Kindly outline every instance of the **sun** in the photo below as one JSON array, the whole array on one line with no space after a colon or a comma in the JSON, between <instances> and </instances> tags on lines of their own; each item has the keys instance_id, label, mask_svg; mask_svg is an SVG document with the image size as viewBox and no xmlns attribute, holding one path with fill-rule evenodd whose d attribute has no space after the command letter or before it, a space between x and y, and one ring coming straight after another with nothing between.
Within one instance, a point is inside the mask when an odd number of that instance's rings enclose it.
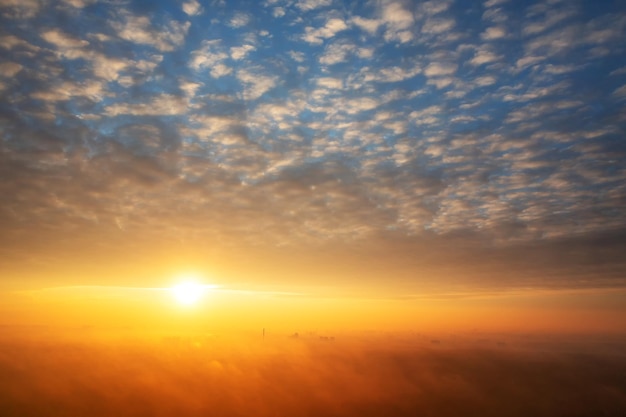
<instances>
[{"instance_id":1,"label":"sun","mask_svg":"<svg viewBox=\"0 0 626 417\"><path fill-rule=\"evenodd\" d=\"M204 295L207 289L207 286L190 281L186 281L172 287L171 290L174 297L178 303L182 305L189 306L197 304L201 299Z\"/></svg>"}]
</instances>

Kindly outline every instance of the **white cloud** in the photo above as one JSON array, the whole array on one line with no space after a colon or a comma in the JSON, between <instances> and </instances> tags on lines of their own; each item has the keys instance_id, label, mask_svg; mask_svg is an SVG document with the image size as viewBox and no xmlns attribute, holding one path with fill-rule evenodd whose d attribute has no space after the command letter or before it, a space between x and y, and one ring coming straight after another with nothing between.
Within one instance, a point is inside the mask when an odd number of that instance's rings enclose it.
<instances>
[{"instance_id":1,"label":"white cloud","mask_svg":"<svg viewBox=\"0 0 626 417\"><path fill-rule=\"evenodd\" d=\"M188 133L193 134L193 135L202 139L208 139L217 134L224 133L235 130L241 126L241 122L234 118L227 116L203 115L194 115L190 117L190 121L194 124L194 127L189 129Z\"/></svg>"},{"instance_id":2,"label":"white cloud","mask_svg":"<svg viewBox=\"0 0 626 417\"><path fill-rule=\"evenodd\" d=\"M505 3L509 0L488 0L484 2L484 7L487 8L488 8Z\"/></svg>"},{"instance_id":3,"label":"white cloud","mask_svg":"<svg viewBox=\"0 0 626 417\"><path fill-rule=\"evenodd\" d=\"M204 68L210 68L210 73L212 77L217 78L227 75L233 70L222 62L230 56L222 50L219 40L205 40L200 48L191 53L191 58L189 65L193 70L198 71Z\"/></svg>"},{"instance_id":4,"label":"white cloud","mask_svg":"<svg viewBox=\"0 0 626 417\"><path fill-rule=\"evenodd\" d=\"M381 19L386 25L386 31L384 37L386 41L396 40L405 43L411 41L414 37L411 29L414 25L415 21L414 22L413 12L405 8L404 4L398 1L386 1L381 6Z\"/></svg>"},{"instance_id":5,"label":"white cloud","mask_svg":"<svg viewBox=\"0 0 626 417\"><path fill-rule=\"evenodd\" d=\"M433 105L423 109L414 111L409 114L409 120L418 125L429 125L436 124L440 123L440 119L436 116L443 113L443 108L437 105Z\"/></svg>"},{"instance_id":6,"label":"white cloud","mask_svg":"<svg viewBox=\"0 0 626 417\"><path fill-rule=\"evenodd\" d=\"M486 49L481 49L476 52L474 56L469 62L471 64L475 66L479 66L484 64L493 62L498 61L499 58L492 52Z\"/></svg>"},{"instance_id":7,"label":"white cloud","mask_svg":"<svg viewBox=\"0 0 626 417\"><path fill-rule=\"evenodd\" d=\"M111 25L117 32L118 37L134 43L140 44L149 45L163 52L171 51L183 43L188 30L190 26L190 22L179 22L171 20L165 26L157 28L152 27L149 18L145 16L135 16L125 12L122 14L123 18L123 22L115 21Z\"/></svg>"},{"instance_id":8,"label":"white cloud","mask_svg":"<svg viewBox=\"0 0 626 417\"><path fill-rule=\"evenodd\" d=\"M302 52L293 51L289 51L288 53L291 58L295 61L300 63L304 62L305 58L306 55Z\"/></svg>"},{"instance_id":9,"label":"white cloud","mask_svg":"<svg viewBox=\"0 0 626 417\"><path fill-rule=\"evenodd\" d=\"M183 3L182 8L184 12L188 15L192 16L200 14L203 10L200 4L197 0L193 0Z\"/></svg>"},{"instance_id":10,"label":"white cloud","mask_svg":"<svg viewBox=\"0 0 626 417\"><path fill-rule=\"evenodd\" d=\"M574 65L557 65L547 64L543 70L544 73L557 75L569 73L577 70L580 69L580 66Z\"/></svg>"},{"instance_id":11,"label":"white cloud","mask_svg":"<svg viewBox=\"0 0 626 417\"><path fill-rule=\"evenodd\" d=\"M211 67L210 72L211 76L215 78L219 78L228 75L232 73L233 69L225 64L220 62Z\"/></svg>"},{"instance_id":12,"label":"white cloud","mask_svg":"<svg viewBox=\"0 0 626 417\"><path fill-rule=\"evenodd\" d=\"M77 8L83 8L90 4L95 3L96 0L62 0L62 2L70 6Z\"/></svg>"},{"instance_id":13,"label":"white cloud","mask_svg":"<svg viewBox=\"0 0 626 417\"><path fill-rule=\"evenodd\" d=\"M230 26L234 28L239 28L247 25L250 21L250 15L243 13L239 12L234 15L231 19L229 23Z\"/></svg>"},{"instance_id":14,"label":"white cloud","mask_svg":"<svg viewBox=\"0 0 626 417\"><path fill-rule=\"evenodd\" d=\"M426 83L430 85L435 85L439 89L441 89L449 86L454 83L455 79L451 77L438 77L434 78L430 78ZM452 96L448 95L448 97L460 98L466 94L464 92L458 91L459 92L454 92Z\"/></svg>"},{"instance_id":15,"label":"white cloud","mask_svg":"<svg viewBox=\"0 0 626 417\"><path fill-rule=\"evenodd\" d=\"M493 27L489 27L481 34L481 38L485 40L493 40L500 39L506 37L506 29L502 27L496 26L491 26Z\"/></svg>"},{"instance_id":16,"label":"white cloud","mask_svg":"<svg viewBox=\"0 0 626 417\"><path fill-rule=\"evenodd\" d=\"M0 3L0 7L4 8L2 13L5 17L15 19L28 19L33 17L38 14L39 11L44 4L44 3L37 0L3 0Z\"/></svg>"},{"instance_id":17,"label":"white cloud","mask_svg":"<svg viewBox=\"0 0 626 417\"><path fill-rule=\"evenodd\" d=\"M372 58L373 55L375 50L374 48L358 48L356 53L359 58L362 58L367 59Z\"/></svg>"},{"instance_id":18,"label":"white cloud","mask_svg":"<svg viewBox=\"0 0 626 417\"><path fill-rule=\"evenodd\" d=\"M525 24L522 28L522 33L527 36L530 35L534 35L543 32L552 27L563 21L568 19L576 14L576 9L569 7L560 10L556 10L550 9L546 14L543 20L529 23Z\"/></svg>"},{"instance_id":19,"label":"white cloud","mask_svg":"<svg viewBox=\"0 0 626 417\"><path fill-rule=\"evenodd\" d=\"M333 65L338 63L345 62L348 58L348 54L354 50L354 45L341 43L335 43L328 45L323 54L320 58L320 63L327 65Z\"/></svg>"},{"instance_id":20,"label":"white cloud","mask_svg":"<svg viewBox=\"0 0 626 417\"><path fill-rule=\"evenodd\" d=\"M367 68L363 71L363 78L365 82L375 81L378 82L397 82L412 78L421 72L421 68L416 65L410 68L396 67L390 67L382 68L376 71L372 71Z\"/></svg>"},{"instance_id":21,"label":"white cloud","mask_svg":"<svg viewBox=\"0 0 626 417\"><path fill-rule=\"evenodd\" d=\"M84 59L90 62L94 73L98 77L111 81L118 79L120 72L124 71L129 65L129 62L119 58L111 58L88 48L89 42L84 40L74 38L57 29L42 32L41 36L44 40L56 46L59 54L68 59Z\"/></svg>"},{"instance_id":22,"label":"white cloud","mask_svg":"<svg viewBox=\"0 0 626 417\"><path fill-rule=\"evenodd\" d=\"M91 59L94 75L109 81L116 80L121 72L125 70L129 67L129 62L116 58L112 58L99 54L92 54Z\"/></svg>"},{"instance_id":23,"label":"white cloud","mask_svg":"<svg viewBox=\"0 0 626 417\"><path fill-rule=\"evenodd\" d=\"M455 123L471 122L476 120L477 119L473 117L468 115L458 115L451 118L450 117L450 122Z\"/></svg>"},{"instance_id":24,"label":"white cloud","mask_svg":"<svg viewBox=\"0 0 626 417\"><path fill-rule=\"evenodd\" d=\"M341 79L337 78L328 77L324 77L322 78L318 78L316 81L317 85L321 86L322 87L330 89L341 89L343 86L343 82Z\"/></svg>"},{"instance_id":25,"label":"white cloud","mask_svg":"<svg viewBox=\"0 0 626 417\"><path fill-rule=\"evenodd\" d=\"M0 48L11 50L17 46L21 46L23 48L33 52L38 52L41 48L33 45L13 35L8 35L4 36L0 36Z\"/></svg>"},{"instance_id":26,"label":"white cloud","mask_svg":"<svg viewBox=\"0 0 626 417\"><path fill-rule=\"evenodd\" d=\"M424 74L429 77L434 77L438 76L451 75L455 73L458 67L455 63L439 63L435 62L428 65L424 70Z\"/></svg>"},{"instance_id":27,"label":"white cloud","mask_svg":"<svg viewBox=\"0 0 626 417\"><path fill-rule=\"evenodd\" d=\"M203 84L193 82L186 80L180 80L179 83L179 88L183 91L184 91L186 96L189 97L194 97L197 91L202 85Z\"/></svg>"},{"instance_id":28,"label":"white cloud","mask_svg":"<svg viewBox=\"0 0 626 417\"><path fill-rule=\"evenodd\" d=\"M490 8L484 11L482 16L482 20L490 22L497 25L503 25L508 21L508 17L501 8Z\"/></svg>"},{"instance_id":29,"label":"white cloud","mask_svg":"<svg viewBox=\"0 0 626 417\"><path fill-rule=\"evenodd\" d=\"M621 99L622 98L626 98L626 85L623 85L615 90L613 93L613 95Z\"/></svg>"},{"instance_id":30,"label":"white cloud","mask_svg":"<svg viewBox=\"0 0 626 417\"><path fill-rule=\"evenodd\" d=\"M153 71L163 59L163 55L155 55L150 56L150 59L146 60L141 60L134 62L134 67L142 72L147 73Z\"/></svg>"},{"instance_id":31,"label":"white cloud","mask_svg":"<svg viewBox=\"0 0 626 417\"><path fill-rule=\"evenodd\" d=\"M367 32L372 35L374 35L383 22L377 19L369 19L358 16L354 16L351 20L352 23L361 29Z\"/></svg>"},{"instance_id":32,"label":"white cloud","mask_svg":"<svg viewBox=\"0 0 626 417\"><path fill-rule=\"evenodd\" d=\"M68 101L76 97L84 97L89 99L94 102L99 102L106 94L103 83L95 80L92 80L80 83L66 81L61 83L52 85L48 90L34 92L30 97L40 100L49 102Z\"/></svg>"},{"instance_id":33,"label":"white cloud","mask_svg":"<svg viewBox=\"0 0 626 417\"><path fill-rule=\"evenodd\" d=\"M304 11L314 10L315 9L328 6L332 4L332 0L299 0L296 4L295 6L301 10Z\"/></svg>"},{"instance_id":34,"label":"white cloud","mask_svg":"<svg viewBox=\"0 0 626 417\"><path fill-rule=\"evenodd\" d=\"M0 63L0 76L6 77L9 78L14 76L22 70L23 66L19 64L12 62L4 62Z\"/></svg>"},{"instance_id":35,"label":"white cloud","mask_svg":"<svg viewBox=\"0 0 626 417\"><path fill-rule=\"evenodd\" d=\"M492 85L496 83L496 78L492 76L482 76L475 79L474 78L474 83L479 86L485 86Z\"/></svg>"},{"instance_id":36,"label":"white cloud","mask_svg":"<svg viewBox=\"0 0 626 417\"><path fill-rule=\"evenodd\" d=\"M611 72L609 75L613 76L615 75L619 75L626 74L626 66L623 66Z\"/></svg>"},{"instance_id":37,"label":"white cloud","mask_svg":"<svg viewBox=\"0 0 626 417\"><path fill-rule=\"evenodd\" d=\"M439 34L450 31L455 25L455 19L444 19L440 18L436 19L432 18L434 19L429 19L423 24L422 29L422 33L434 35Z\"/></svg>"},{"instance_id":38,"label":"white cloud","mask_svg":"<svg viewBox=\"0 0 626 417\"><path fill-rule=\"evenodd\" d=\"M316 44L320 44L324 41L322 40L333 37L338 33L349 28L347 25L342 19L336 18L331 18L326 22L325 26L316 29L311 27L305 27L305 33L302 37L302 39L309 43Z\"/></svg>"},{"instance_id":39,"label":"white cloud","mask_svg":"<svg viewBox=\"0 0 626 417\"><path fill-rule=\"evenodd\" d=\"M584 33L581 33L581 28L576 26L570 26L556 31L556 30L533 38L524 45L526 51L530 54L537 54L552 55L566 52L571 49L580 44L581 40L583 39Z\"/></svg>"},{"instance_id":40,"label":"white cloud","mask_svg":"<svg viewBox=\"0 0 626 417\"><path fill-rule=\"evenodd\" d=\"M257 48L256 47L252 45L247 44L239 47L231 47L230 50L231 55L232 59L237 60L243 59L249 52L253 51Z\"/></svg>"},{"instance_id":41,"label":"white cloud","mask_svg":"<svg viewBox=\"0 0 626 417\"><path fill-rule=\"evenodd\" d=\"M404 4L398 1L388 1L383 4L382 17L385 23L397 30L407 29L414 24L414 20L413 13L404 6Z\"/></svg>"},{"instance_id":42,"label":"white cloud","mask_svg":"<svg viewBox=\"0 0 626 417\"><path fill-rule=\"evenodd\" d=\"M277 77L265 75L257 71L239 70L236 75L240 82L244 83L244 100L254 100L260 97L265 93L269 91L277 85Z\"/></svg>"},{"instance_id":43,"label":"white cloud","mask_svg":"<svg viewBox=\"0 0 626 417\"><path fill-rule=\"evenodd\" d=\"M348 100L344 109L348 114L355 114L364 111L371 110L379 106L379 101L371 97L360 97L362 98Z\"/></svg>"},{"instance_id":44,"label":"white cloud","mask_svg":"<svg viewBox=\"0 0 626 417\"><path fill-rule=\"evenodd\" d=\"M537 56L529 55L522 58L521 58L516 61L516 67L518 70L522 70L528 67L536 64L545 60L545 58L541 56Z\"/></svg>"},{"instance_id":45,"label":"white cloud","mask_svg":"<svg viewBox=\"0 0 626 417\"><path fill-rule=\"evenodd\" d=\"M72 37L57 29L52 29L42 33L41 36L45 41L55 45L59 48L66 49L78 49L83 47L89 45L89 42L84 40Z\"/></svg>"},{"instance_id":46,"label":"white cloud","mask_svg":"<svg viewBox=\"0 0 626 417\"><path fill-rule=\"evenodd\" d=\"M433 0L429 1L422 2L419 6L419 10L426 15L431 16L441 13L448 10L452 3L450 0Z\"/></svg>"},{"instance_id":47,"label":"white cloud","mask_svg":"<svg viewBox=\"0 0 626 417\"><path fill-rule=\"evenodd\" d=\"M125 114L137 116L164 115L179 115L187 113L189 104L186 98L169 94L161 94L152 98L149 102L136 104L126 103L115 103L106 107L105 112L106 116L115 116Z\"/></svg>"},{"instance_id":48,"label":"white cloud","mask_svg":"<svg viewBox=\"0 0 626 417\"><path fill-rule=\"evenodd\" d=\"M275 7L272 12L272 15L276 18L278 18L283 17L286 13L283 7Z\"/></svg>"}]
</instances>

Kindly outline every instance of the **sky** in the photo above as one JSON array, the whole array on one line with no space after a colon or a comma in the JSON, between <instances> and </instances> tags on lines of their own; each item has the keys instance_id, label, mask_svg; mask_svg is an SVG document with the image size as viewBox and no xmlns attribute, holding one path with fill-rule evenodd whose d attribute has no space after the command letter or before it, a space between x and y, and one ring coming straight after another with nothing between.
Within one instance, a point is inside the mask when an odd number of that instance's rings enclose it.
<instances>
[{"instance_id":1,"label":"sky","mask_svg":"<svg viewBox=\"0 0 626 417\"><path fill-rule=\"evenodd\" d=\"M252 1L184 1L0 0L0 286L4 289L37 289L62 286L156 286L187 270L201 275L211 283L225 288L381 296L395 299L536 291L624 291L626 280L626 8L622 1L400 1L278 0Z\"/></svg>"}]
</instances>

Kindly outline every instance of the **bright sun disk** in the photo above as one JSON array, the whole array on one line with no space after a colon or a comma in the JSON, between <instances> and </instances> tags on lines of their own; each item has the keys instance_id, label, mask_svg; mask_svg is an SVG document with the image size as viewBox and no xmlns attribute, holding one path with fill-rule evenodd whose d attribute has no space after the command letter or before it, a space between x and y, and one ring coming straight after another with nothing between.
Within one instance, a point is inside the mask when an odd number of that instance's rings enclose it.
<instances>
[{"instance_id":1,"label":"bright sun disk","mask_svg":"<svg viewBox=\"0 0 626 417\"><path fill-rule=\"evenodd\" d=\"M192 282L184 282L174 286L171 290L175 298L180 304L187 305L192 305L197 303L203 295L205 291L205 286Z\"/></svg>"}]
</instances>

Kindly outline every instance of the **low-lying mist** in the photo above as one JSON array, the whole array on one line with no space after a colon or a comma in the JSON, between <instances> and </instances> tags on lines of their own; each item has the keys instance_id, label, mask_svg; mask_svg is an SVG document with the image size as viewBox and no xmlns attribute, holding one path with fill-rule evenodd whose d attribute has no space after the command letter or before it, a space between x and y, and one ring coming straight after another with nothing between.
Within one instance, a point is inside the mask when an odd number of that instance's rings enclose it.
<instances>
[{"instance_id":1,"label":"low-lying mist","mask_svg":"<svg viewBox=\"0 0 626 417\"><path fill-rule=\"evenodd\" d=\"M528 337L461 335L376 334L279 336L274 334L236 337L204 334L176 335L163 334L142 337L96 335L82 328L65 337L53 332L32 336L33 332L19 333L16 329L4 328L0 338L0 415L8 416L294 416L622 416L626 408L626 345L619 339L574 340Z\"/></svg>"}]
</instances>

